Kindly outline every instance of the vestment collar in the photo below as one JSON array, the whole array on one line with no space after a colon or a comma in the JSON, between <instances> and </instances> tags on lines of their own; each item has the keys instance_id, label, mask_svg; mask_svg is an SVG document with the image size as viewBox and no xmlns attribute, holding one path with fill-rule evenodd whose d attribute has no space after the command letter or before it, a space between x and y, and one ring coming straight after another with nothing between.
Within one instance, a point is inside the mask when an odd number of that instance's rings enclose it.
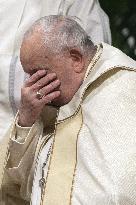
<instances>
[{"instance_id":1,"label":"vestment collar","mask_svg":"<svg viewBox=\"0 0 136 205\"><path fill-rule=\"evenodd\" d=\"M83 98L86 91L90 84L94 82L94 81L105 73L113 69L123 69L136 71L136 62L130 58L118 49L111 46L105 43L101 43L98 47L96 54L91 62L88 67L84 80L82 84L72 99L69 103L65 105L60 108L57 120L57 123L59 123L71 117L77 113L82 103Z\"/></svg>"}]
</instances>

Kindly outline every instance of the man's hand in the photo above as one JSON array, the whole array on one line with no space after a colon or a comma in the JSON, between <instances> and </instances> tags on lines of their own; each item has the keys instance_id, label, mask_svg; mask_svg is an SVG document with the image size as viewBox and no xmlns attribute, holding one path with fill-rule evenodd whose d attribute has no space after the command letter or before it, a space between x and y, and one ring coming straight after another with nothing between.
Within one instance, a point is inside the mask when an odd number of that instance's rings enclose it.
<instances>
[{"instance_id":1,"label":"man's hand","mask_svg":"<svg viewBox=\"0 0 136 205\"><path fill-rule=\"evenodd\" d=\"M19 112L19 120L18 122L20 126L29 127L33 125L33 124L38 118L42 111L43 107L49 103L60 95L60 91L56 89L60 86L60 81L58 80L56 74L54 73L49 73L48 75L46 70L39 70L31 76L25 83L25 84L21 90L21 100ZM37 91L41 93L43 97L40 99L38 99L37 95Z\"/></svg>"}]
</instances>

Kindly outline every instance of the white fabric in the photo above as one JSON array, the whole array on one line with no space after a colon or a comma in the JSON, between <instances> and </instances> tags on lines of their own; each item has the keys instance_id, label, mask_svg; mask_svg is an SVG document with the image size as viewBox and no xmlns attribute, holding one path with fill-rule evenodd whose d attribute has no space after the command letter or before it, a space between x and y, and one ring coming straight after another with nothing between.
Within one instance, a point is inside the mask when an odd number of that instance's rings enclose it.
<instances>
[{"instance_id":1,"label":"white fabric","mask_svg":"<svg viewBox=\"0 0 136 205\"><path fill-rule=\"evenodd\" d=\"M77 151L77 165L74 180L71 205L100 205L132 205L136 204L136 133L136 94L136 62L131 59L117 49L106 44L103 44L102 52L98 61L85 80L79 89L76 94L79 101L86 88L90 85L92 89L88 94L82 104L83 124L78 136ZM13 181L20 180L21 186L20 195L21 193L22 198L29 200L29 196L31 191L31 187L33 179L33 172L30 163L34 168L36 163L33 159L35 142L31 139L38 140L38 135L42 136L41 133L45 134L42 130L42 124L39 120L39 123L35 123L26 137L26 128L24 135L22 129L19 135L23 134L23 138L20 135L19 142L12 139L12 144L10 154L15 164L8 171L10 176ZM32 189L32 205L40 205L40 194L39 180L41 177L41 173L43 164L46 160L52 138L46 143L41 152L36 154L35 159L37 158L38 166L35 170L34 181ZM73 98L69 104L60 108L58 122L61 120L71 116L78 106L75 102L77 98ZM25 139L24 143L20 144L20 138ZM48 163L47 164L45 174L45 179L47 173ZM38 146L42 143L42 139L38 144ZM23 155L19 154L23 151ZM15 130L15 126L12 131Z\"/></svg>"},{"instance_id":2,"label":"white fabric","mask_svg":"<svg viewBox=\"0 0 136 205\"><path fill-rule=\"evenodd\" d=\"M115 67L116 62L118 66L124 58L122 65L123 68L123 64L131 70L129 71L125 70L119 71L113 75L109 76L103 83L96 87L83 103L82 105L83 119L83 124L78 137L77 158L77 165L72 196L72 205L100 205L98 204L107 205L132 205L136 204L136 185L135 181L136 177L136 161L135 157L136 153L136 145L135 140L136 126L135 128L136 120L136 72L131 71L136 67L136 62L120 52L120 51L105 44L103 44L103 52L93 71L85 81L83 85L84 89L88 83L102 75L102 73L110 68ZM40 155L37 171L34 182L32 197L32 205L40 205L40 187L38 186L41 176L42 164L45 160L52 140L50 140L48 145L44 147ZM73 100L66 106L62 107L58 120L68 117L67 112L67 107L71 108ZM69 116L73 114L73 109L71 109L71 114L69 110ZM46 177L48 164L45 173L45 179Z\"/></svg>"},{"instance_id":3,"label":"white fabric","mask_svg":"<svg viewBox=\"0 0 136 205\"><path fill-rule=\"evenodd\" d=\"M112 69L118 67L124 67L128 68L130 67L130 63L133 70L136 66L136 61L135 61L126 55L118 49L109 45L105 43L102 43L102 53L100 58L96 65L93 68L89 74L90 78L87 78L85 81L86 85L87 85L94 81L98 78L103 74L112 68ZM67 104L63 106L59 113L58 120L60 120L60 121L68 117L74 113L80 102L79 98L80 99L85 86L84 87L84 82L80 87L80 92L77 92L74 96L72 100ZM98 56L100 52L101 54L101 48L100 51L98 52Z\"/></svg>"},{"instance_id":4,"label":"white fabric","mask_svg":"<svg viewBox=\"0 0 136 205\"><path fill-rule=\"evenodd\" d=\"M34 21L43 16L53 14L58 14L71 15L79 17L82 21L79 21L88 33L92 38L92 40L96 43L103 41L111 43L111 39L110 32L109 23L107 15L101 9L97 0L85 0L83 1L77 0L20 0L19 1L13 0L7 1L2 0L4 1L0 1L0 20L1 24L0 29L0 89L0 138L1 140L5 132L10 124L12 119L18 108L19 103L20 99L20 89L24 81L25 76L19 61L19 50L23 34L29 27Z\"/></svg>"},{"instance_id":5,"label":"white fabric","mask_svg":"<svg viewBox=\"0 0 136 205\"><path fill-rule=\"evenodd\" d=\"M78 162L76 171L72 201L72 205L88 205L89 203L92 205L134 205L136 202L136 185L135 181L136 175L135 157L136 151L135 136L136 130L135 126L136 120L136 99L135 92L133 92L136 82L136 73L130 73L126 71L122 71L118 73L112 78L108 80L104 85L96 89L83 105L84 124L80 132L78 143ZM37 173L34 183L34 187L32 197L32 205L40 205L40 194L39 179L41 178L42 162L46 160L49 144L43 148L38 166ZM108 115L108 109L115 115ZM120 98L120 104L118 98ZM105 113L107 110L107 116ZM133 102L131 103L132 98Z\"/></svg>"},{"instance_id":6,"label":"white fabric","mask_svg":"<svg viewBox=\"0 0 136 205\"><path fill-rule=\"evenodd\" d=\"M136 130L135 126L136 120L136 98L134 90L136 79L136 73L124 71L120 71L120 72L111 77L94 91L91 94L85 101L83 105L83 117L84 123L78 139L78 165L77 165L72 202L73 205L82 205L80 204L88 205L90 201L92 205L114 205L112 204L127 205L136 204L136 191L135 176L136 172L135 159L136 150L135 137ZM112 114L111 116L109 113L109 109Z\"/></svg>"}]
</instances>

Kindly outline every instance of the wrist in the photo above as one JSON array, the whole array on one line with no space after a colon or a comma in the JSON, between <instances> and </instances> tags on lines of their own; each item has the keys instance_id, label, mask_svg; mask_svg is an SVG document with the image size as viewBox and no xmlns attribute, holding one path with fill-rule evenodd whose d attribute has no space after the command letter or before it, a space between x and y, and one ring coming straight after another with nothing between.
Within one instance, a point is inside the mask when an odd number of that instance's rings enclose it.
<instances>
[{"instance_id":1,"label":"wrist","mask_svg":"<svg viewBox=\"0 0 136 205\"><path fill-rule=\"evenodd\" d=\"M18 123L18 125L22 127L32 127L32 126L34 123L34 121L30 121L30 118L28 121L27 118L23 117L22 118L19 114Z\"/></svg>"}]
</instances>

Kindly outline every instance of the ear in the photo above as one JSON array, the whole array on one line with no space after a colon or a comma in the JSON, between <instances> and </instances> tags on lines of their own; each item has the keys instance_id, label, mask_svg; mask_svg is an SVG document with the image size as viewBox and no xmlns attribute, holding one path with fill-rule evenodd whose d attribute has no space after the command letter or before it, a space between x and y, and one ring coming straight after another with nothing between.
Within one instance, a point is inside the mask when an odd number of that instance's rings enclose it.
<instances>
[{"instance_id":1,"label":"ear","mask_svg":"<svg viewBox=\"0 0 136 205\"><path fill-rule=\"evenodd\" d=\"M70 54L72 61L72 66L75 72L77 73L81 73L83 71L84 65L84 60L83 56L80 51L79 51L76 49L72 49L70 50Z\"/></svg>"}]
</instances>

